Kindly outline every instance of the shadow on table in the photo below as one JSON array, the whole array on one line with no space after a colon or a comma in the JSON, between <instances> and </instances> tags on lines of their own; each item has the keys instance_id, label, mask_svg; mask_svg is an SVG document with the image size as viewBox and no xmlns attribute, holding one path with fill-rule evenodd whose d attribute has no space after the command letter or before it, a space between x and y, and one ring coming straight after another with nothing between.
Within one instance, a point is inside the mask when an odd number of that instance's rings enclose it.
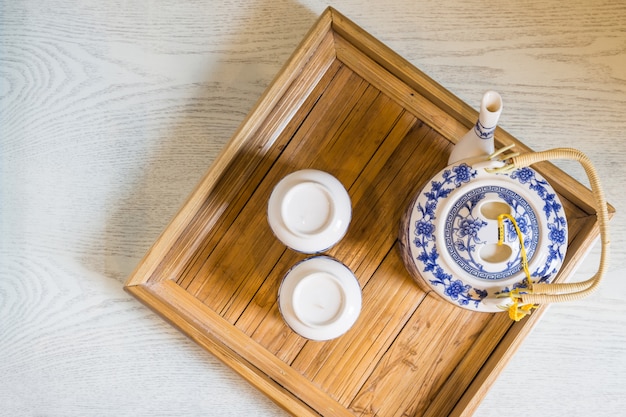
<instances>
[{"instance_id":1,"label":"shadow on table","mask_svg":"<svg viewBox=\"0 0 626 417\"><path fill-rule=\"evenodd\" d=\"M173 105L163 117L178 118L170 129L166 121L159 124L171 131L154 139L158 144L147 144L148 155L139 178L111 212L106 228L104 274L124 283L147 251L180 208L225 145L317 18L316 14L291 0L263 1L250 5L249 11L234 18L231 25L226 25L232 36L218 51L208 51L199 46L197 54L207 56L205 60L216 63L200 80L191 79L170 93ZM216 11L206 10L208 17ZM208 30L205 35L210 37L212 32ZM209 54L217 57L209 60Z\"/></svg>"}]
</instances>

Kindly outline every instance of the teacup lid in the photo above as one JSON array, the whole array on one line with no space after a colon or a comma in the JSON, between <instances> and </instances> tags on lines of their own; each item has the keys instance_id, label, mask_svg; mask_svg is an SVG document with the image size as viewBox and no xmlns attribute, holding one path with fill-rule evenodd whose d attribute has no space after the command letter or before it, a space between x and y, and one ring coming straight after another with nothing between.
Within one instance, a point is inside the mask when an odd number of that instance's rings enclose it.
<instances>
[{"instance_id":1,"label":"teacup lid","mask_svg":"<svg viewBox=\"0 0 626 417\"><path fill-rule=\"evenodd\" d=\"M338 261L327 256L317 256L303 260L290 269L282 281L278 296L279 308L284 320L292 330L306 338L319 341L333 339L343 334L351 328L358 318L361 307L361 290L358 282L350 269Z\"/></svg>"},{"instance_id":2,"label":"teacup lid","mask_svg":"<svg viewBox=\"0 0 626 417\"><path fill-rule=\"evenodd\" d=\"M305 253L316 253L321 252L329 248L339 241L346 233L351 217L351 204L349 195L341 183L329 173L322 171L309 169L294 172L284 177L275 187L268 201L268 221L275 235L287 246L297 251Z\"/></svg>"},{"instance_id":3,"label":"teacup lid","mask_svg":"<svg viewBox=\"0 0 626 417\"><path fill-rule=\"evenodd\" d=\"M531 168L522 168L507 174L488 173L484 168L494 161L482 166L459 163L440 171L421 191L411 208L408 230L412 260L425 281L446 300L472 310L491 312L499 311L507 299L500 296L513 289L527 287L526 276L521 263L521 247L519 237L512 223L504 221L503 245L498 244L498 215L507 213L514 218L521 233L533 282L546 282L552 279L561 267L567 247L567 224L564 209L555 191L543 177Z\"/></svg>"}]
</instances>

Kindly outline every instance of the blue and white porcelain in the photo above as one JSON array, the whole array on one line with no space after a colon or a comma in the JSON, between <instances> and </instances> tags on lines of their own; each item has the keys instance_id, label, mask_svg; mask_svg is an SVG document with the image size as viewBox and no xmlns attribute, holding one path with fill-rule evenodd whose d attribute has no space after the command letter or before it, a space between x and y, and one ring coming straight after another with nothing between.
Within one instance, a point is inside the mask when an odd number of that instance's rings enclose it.
<instances>
[{"instance_id":1,"label":"blue and white porcelain","mask_svg":"<svg viewBox=\"0 0 626 417\"><path fill-rule=\"evenodd\" d=\"M521 263L521 244L515 229L509 221L504 222L504 243L498 246L498 215L505 213L514 218L522 235L530 272L533 282L548 282L557 274L564 260L567 247L567 223L563 207L555 191L541 175L531 168L522 168L506 174L490 173L489 168L502 167L501 161L492 161L487 158L493 151L493 133L502 105L499 94L489 91L483 98L479 120L476 127L462 138L452 154L448 166L432 178L419 193L411 206L401 233L406 246L404 257L408 269L416 276L418 283L423 284L451 303L474 311L497 312L508 306L509 300L504 295L513 289L527 287L527 279Z\"/></svg>"}]
</instances>

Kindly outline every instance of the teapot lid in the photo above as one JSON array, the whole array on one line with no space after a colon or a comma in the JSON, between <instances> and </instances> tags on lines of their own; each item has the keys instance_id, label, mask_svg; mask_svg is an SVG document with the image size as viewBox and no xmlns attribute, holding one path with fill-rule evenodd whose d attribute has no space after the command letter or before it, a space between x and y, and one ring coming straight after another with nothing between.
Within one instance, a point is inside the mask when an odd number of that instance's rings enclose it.
<instances>
[{"instance_id":1,"label":"teapot lid","mask_svg":"<svg viewBox=\"0 0 626 417\"><path fill-rule=\"evenodd\" d=\"M475 311L498 312L507 300L501 296L516 288L527 287L526 276L522 268L520 240L512 223L505 222L503 244L498 246L498 216L503 213L511 215L515 220L521 233L533 282L547 282L555 276L563 262L567 246L567 224L563 207L555 191L541 175L531 168L522 168L507 174L488 173L484 168L499 162L488 162L472 166L460 162L439 172L421 191L412 205L407 233L411 256L419 273L432 288L447 301Z\"/></svg>"}]
</instances>

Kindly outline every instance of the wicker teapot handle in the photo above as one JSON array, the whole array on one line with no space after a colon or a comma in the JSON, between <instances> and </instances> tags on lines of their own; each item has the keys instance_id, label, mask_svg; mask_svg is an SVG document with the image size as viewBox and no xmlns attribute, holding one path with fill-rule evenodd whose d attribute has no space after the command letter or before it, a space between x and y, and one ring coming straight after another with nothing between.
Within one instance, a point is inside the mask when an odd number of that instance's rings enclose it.
<instances>
[{"instance_id":1,"label":"wicker teapot handle","mask_svg":"<svg viewBox=\"0 0 626 417\"><path fill-rule=\"evenodd\" d=\"M529 166L538 162L559 159L564 159L578 161L583 167L588 177L595 202L595 207L600 230L601 250L600 265L595 275L584 281L572 283L534 283L528 291L517 295L520 304L530 305L577 300L587 296L596 290L608 267L609 259L609 235L608 226L609 218L607 205L604 193L597 173L589 158L579 150L568 148L558 148L547 151L526 153L521 155L501 156L506 165L495 170L501 172L508 172L515 169ZM496 153L498 154L511 147L508 147Z\"/></svg>"}]
</instances>

